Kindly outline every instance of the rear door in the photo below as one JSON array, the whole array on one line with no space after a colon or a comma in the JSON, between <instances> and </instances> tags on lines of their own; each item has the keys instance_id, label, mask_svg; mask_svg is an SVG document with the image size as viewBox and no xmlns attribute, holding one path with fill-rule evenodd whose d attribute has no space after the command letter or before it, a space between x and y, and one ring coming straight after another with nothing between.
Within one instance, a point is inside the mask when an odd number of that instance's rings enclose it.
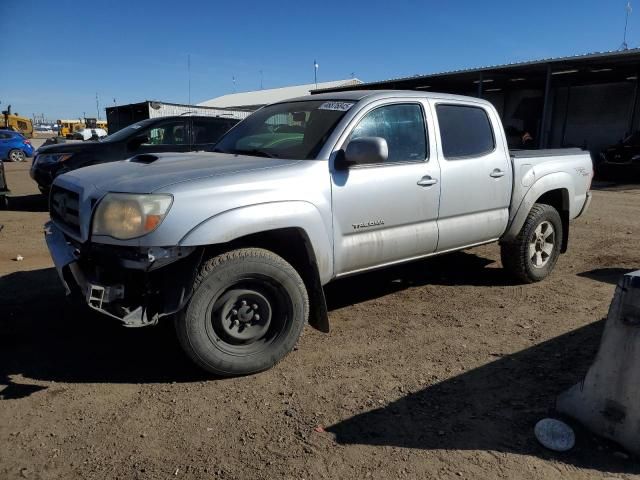
<instances>
[{"instance_id":1,"label":"rear door","mask_svg":"<svg viewBox=\"0 0 640 480\"><path fill-rule=\"evenodd\" d=\"M386 140L389 152L388 161L383 163L351 166L347 171L340 170L332 172L332 206L334 218L334 257L337 276L426 255L434 252L437 242L437 220L440 185L437 159L430 154L429 141L432 124L426 113L428 105L416 99L392 101L386 100L369 105L356 115L338 145L343 151L351 139L363 137L380 137Z\"/></svg>"},{"instance_id":2,"label":"rear door","mask_svg":"<svg viewBox=\"0 0 640 480\"><path fill-rule=\"evenodd\" d=\"M476 103L449 101L442 102L435 100L431 102L438 134L438 156L441 169L441 189L438 225L439 237L437 251L444 251L498 239L506 230L512 183L512 171L501 129L494 129L492 125L500 125L496 111L483 103Z\"/></svg>"},{"instance_id":3,"label":"rear door","mask_svg":"<svg viewBox=\"0 0 640 480\"><path fill-rule=\"evenodd\" d=\"M210 150L228 130L238 122L237 120L226 118L213 117L209 118L197 118L192 118L192 146L193 150Z\"/></svg>"}]
</instances>

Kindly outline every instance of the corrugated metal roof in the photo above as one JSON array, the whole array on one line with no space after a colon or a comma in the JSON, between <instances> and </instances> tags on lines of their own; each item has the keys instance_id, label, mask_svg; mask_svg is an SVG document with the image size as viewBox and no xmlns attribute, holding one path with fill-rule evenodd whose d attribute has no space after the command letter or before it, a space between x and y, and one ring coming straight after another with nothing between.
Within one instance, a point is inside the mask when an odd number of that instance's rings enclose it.
<instances>
[{"instance_id":1,"label":"corrugated metal roof","mask_svg":"<svg viewBox=\"0 0 640 480\"><path fill-rule=\"evenodd\" d=\"M402 81L431 78L441 76L497 70L553 63L590 60L607 59L612 59L617 57L634 56L640 55L640 48L632 48L625 50L619 50L599 52L593 52L562 57L554 57L525 61L476 67L423 74L417 74L412 76L402 77L398 77L370 82L364 82L363 85L374 85ZM314 91L319 92L333 87L325 87L321 88L319 83L319 88Z\"/></svg>"},{"instance_id":2,"label":"corrugated metal roof","mask_svg":"<svg viewBox=\"0 0 640 480\"><path fill-rule=\"evenodd\" d=\"M316 84L310 84L290 86L279 88L268 89L230 94L218 97L198 104L199 106L225 108L248 106L260 106L310 94L311 91L316 89ZM326 82L318 82L317 89L327 89L361 84L363 82L356 78Z\"/></svg>"}]
</instances>

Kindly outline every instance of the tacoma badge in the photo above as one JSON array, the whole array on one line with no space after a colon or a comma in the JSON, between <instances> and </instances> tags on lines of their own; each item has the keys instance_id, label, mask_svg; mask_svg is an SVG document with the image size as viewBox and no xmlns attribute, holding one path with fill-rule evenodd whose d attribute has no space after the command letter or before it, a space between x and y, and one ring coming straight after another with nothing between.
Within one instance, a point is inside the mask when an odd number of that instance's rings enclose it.
<instances>
[{"instance_id":1,"label":"tacoma badge","mask_svg":"<svg viewBox=\"0 0 640 480\"><path fill-rule=\"evenodd\" d=\"M364 222L356 224L352 224L354 230L358 230L364 228L376 226L380 225L384 225L384 221L380 219L378 220L374 220L366 222Z\"/></svg>"}]
</instances>

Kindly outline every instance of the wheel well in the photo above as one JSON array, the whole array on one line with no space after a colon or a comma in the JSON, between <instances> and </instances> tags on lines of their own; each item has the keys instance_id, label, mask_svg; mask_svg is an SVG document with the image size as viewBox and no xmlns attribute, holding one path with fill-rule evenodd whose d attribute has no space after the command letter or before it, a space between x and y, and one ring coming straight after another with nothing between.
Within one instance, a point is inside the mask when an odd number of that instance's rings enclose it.
<instances>
[{"instance_id":1,"label":"wheel well","mask_svg":"<svg viewBox=\"0 0 640 480\"><path fill-rule=\"evenodd\" d=\"M556 189L544 193L544 194L537 199L535 203L545 204L554 207L560 215L562 222L562 230L563 232L561 248L561 253L565 253L568 247L569 231L569 217L570 213L569 206L569 194L567 189Z\"/></svg>"},{"instance_id":2,"label":"wheel well","mask_svg":"<svg viewBox=\"0 0 640 480\"><path fill-rule=\"evenodd\" d=\"M325 332L329 331L328 314L324 292L320 280L318 268L314 250L309 238L303 229L294 227L266 231L248 235L235 239L228 243L209 246L205 251L205 258L231 250L250 247L263 248L277 254L293 266L303 279L309 295L310 305L310 316L309 321L310 325L319 330Z\"/></svg>"}]
</instances>

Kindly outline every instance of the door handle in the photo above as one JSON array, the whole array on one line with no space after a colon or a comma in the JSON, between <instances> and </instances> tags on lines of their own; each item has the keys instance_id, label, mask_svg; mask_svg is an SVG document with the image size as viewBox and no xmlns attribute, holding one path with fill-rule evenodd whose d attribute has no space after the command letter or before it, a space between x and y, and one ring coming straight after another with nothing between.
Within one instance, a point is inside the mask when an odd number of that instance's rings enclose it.
<instances>
[{"instance_id":1,"label":"door handle","mask_svg":"<svg viewBox=\"0 0 640 480\"><path fill-rule=\"evenodd\" d=\"M500 168L495 168L490 174L491 177L495 178L499 178L505 175L505 172L499 169Z\"/></svg>"},{"instance_id":2,"label":"door handle","mask_svg":"<svg viewBox=\"0 0 640 480\"><path fill-rule=\"evenodd\" d=\"M436 184L439 180L435 179L428 175L427 175L421 178L421 180L417 182L417 185L422 186L430 186Z\"/></svg>"}]
</instances>

